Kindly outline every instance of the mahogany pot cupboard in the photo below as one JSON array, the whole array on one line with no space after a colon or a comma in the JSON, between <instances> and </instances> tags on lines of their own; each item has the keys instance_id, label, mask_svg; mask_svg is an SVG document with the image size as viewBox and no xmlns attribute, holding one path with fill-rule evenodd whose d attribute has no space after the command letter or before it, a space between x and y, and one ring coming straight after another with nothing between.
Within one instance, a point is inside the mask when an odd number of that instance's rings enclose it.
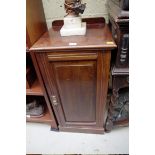
<instances>
[{"instance_id":1,"label":"mahogany pot cupboard","mask_svg":"<svg viewBox=\"0 0 155 155\"><path fill-rule=\"evenodd\" d=\"M54 111L56 118L58 122L58 127L60 131L82 132L89 133L104 133L104 128L106 117L107 110L106 99L107 99L108 83L110 67L111 55L111 50L117 47L113 39L110 31L108 27L105 23L97 25L87 23L87 32L85 36L79 36L61 37L59 31L61 27L60 25L55 28L53 27L46 32L31 48L30 50L32 54L35 59L48 95L49 99Z\"/></svg>"}]
</instances>

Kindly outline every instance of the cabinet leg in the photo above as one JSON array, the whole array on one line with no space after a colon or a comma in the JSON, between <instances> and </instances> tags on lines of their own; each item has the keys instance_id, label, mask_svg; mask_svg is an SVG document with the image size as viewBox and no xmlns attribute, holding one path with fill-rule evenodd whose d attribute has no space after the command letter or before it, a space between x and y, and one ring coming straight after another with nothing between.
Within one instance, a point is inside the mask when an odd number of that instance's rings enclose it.
<instances>
[{"instance_id":1,"label":"cabinet leg","mask_svg":"<svg viewBox=\"0 0 155 155\"><path fill-rule=\"evenodd\" d=\"M50 127L52 128L50 130L52 131L59 132L59 130L55 128Z\"/></svg>"}]
</instances>

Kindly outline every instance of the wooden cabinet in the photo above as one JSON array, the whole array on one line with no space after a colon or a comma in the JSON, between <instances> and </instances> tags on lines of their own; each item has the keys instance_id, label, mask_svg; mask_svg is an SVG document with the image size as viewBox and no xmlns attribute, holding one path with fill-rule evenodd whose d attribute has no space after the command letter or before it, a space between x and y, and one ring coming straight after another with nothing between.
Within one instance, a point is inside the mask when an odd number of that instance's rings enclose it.
<instances>
[{"instance_id":1,"label":"wooden cabinet","mask_svg":"<svg viewBox=\"0 0 155 155\"><path fill-rule=\"evenodd\" d=\"M116 3L112 0L108 0L108 8L111 31L116 42L118 48L116 50L116 56L112 65L111 73L112 77L112 93L108 116L107 119L106 128L107 132L112 130L114 125L116 125L127 126L129 121L129 0L121 0L120 3Z\"/></svg>"},{"instance_id":2,"label":"wooden cabinet","mask_svg":"<svg viewBox=\"0 0 155 155\"><path fill-rule=\"evenodd\" d=\"M44 105L45 111L43 116L41 117L34 117L28 116L25 121L32 122L46 123L50 124L52 129L57 130L57 123L54 116L53 112L48 95L45 88L38 66L36 59L33 53L30 52L29 49L41 36L47 29L42 2L42 0L26 0L26 64L27 68L31 67L32 69L32 71L28 74L30 74L27 79L29 79L32 81L31 82L30 86L26 88L26 96L32 98L33 98L37 101L41 99L41 103Z\"/></svg>"},{"instance_id":3,"label":"wooden cabinet","mask_svg":"<svg viewBox=\"0 0 155 155\"><path fill-rule=\"evenodd\" d=\"M46 87L59 124L59 128L61 131L65 131L97 133L104 133L104 124L106 109L106 100L107 94L110 63L111 54L110 49L115 48L116 46L112 38L107 25L103 26L103 27L87 29L87 36L81 36L61 37L59 31L51 29L41 37L39 41L30 49L35 55ZM76 44L78 46L70 46L71 42Z\"/></svg>"}]
</instances>

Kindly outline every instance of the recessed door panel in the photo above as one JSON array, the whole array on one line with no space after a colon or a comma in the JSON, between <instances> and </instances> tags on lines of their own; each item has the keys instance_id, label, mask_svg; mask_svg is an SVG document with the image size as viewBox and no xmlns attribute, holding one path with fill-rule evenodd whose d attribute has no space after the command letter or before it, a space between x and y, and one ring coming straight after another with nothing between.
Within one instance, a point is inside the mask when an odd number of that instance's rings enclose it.
<instances>
[{"instance_id":1,"label":"recessed door panel","mask_svg":"<svg viewBox=\"0 0 155 155\"><path fill-rule=\"evenodd\" d=\"M52 63L52 67L54 70L56 82L60 98L65 120L67 122L96 122L96 84L97 76L96 69L97 71L96 65L96 61L73 61L69 62L54 62Z\"/></svg>"}]
</instances>

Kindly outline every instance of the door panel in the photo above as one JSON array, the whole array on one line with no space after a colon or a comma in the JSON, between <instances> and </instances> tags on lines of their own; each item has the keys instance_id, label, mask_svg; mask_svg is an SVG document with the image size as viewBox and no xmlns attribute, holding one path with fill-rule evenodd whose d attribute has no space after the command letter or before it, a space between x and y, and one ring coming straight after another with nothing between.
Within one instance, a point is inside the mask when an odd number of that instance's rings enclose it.
<instances>
[{"instance_id":1,"label":"door panel","mask_svg":"<svg viewBox=\"0 0 155 155\"><path fill-rule=\"evenodd\" d=\"M52 63L55 74L55 77L62 106L63 112L64 112L64 116L66 123L69 122L89 122L96 122L96 81L97 79L96 74L97 76L96 69L97 71L96 65L96 61L74 61L72 62L54 62Z\"/></svg>"}]
</instances>

